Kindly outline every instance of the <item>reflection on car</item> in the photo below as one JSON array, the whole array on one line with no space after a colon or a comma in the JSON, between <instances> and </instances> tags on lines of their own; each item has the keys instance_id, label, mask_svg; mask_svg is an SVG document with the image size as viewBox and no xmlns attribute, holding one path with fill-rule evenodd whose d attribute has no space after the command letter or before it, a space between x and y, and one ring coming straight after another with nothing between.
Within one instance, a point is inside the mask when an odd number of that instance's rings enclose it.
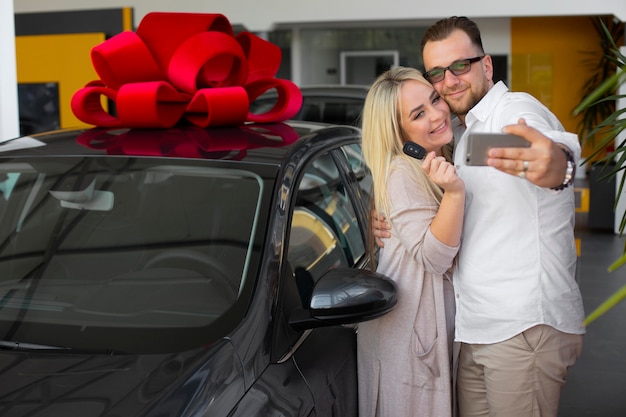
<instances>
[{"instance_id":1,"label":"reflection on car","mask_svg":"<svg viewBox=\"0 0 626 417\"><path fill-rule=\"evenodd\" d=\"M369 87L362 85L316 85L312 86L301 86L300 90L302 94L303 102L300 110L292 119L300 120L359 126L362 109ZM255 114L268 112L274 105L279 94L275 90L270 90L251 103L250 111Z\"/></svg>"},{"instance_id":2,"label":"reflection on car","mask_svg":"<svg viewBox=\"0 0 626 417\"><path fill-rule=\"evenodd\" d=\"M350 416L357 416L356 361L356 323L382 316L396 305L396 288L391 280L367 270L369 261L366 249L367 205L373 182L361 154L359 129L302 122L290 122L209 129L187 126L166 129L115 129L63 130L14 139L0 145L0 414L5 417L24 416Z\"/></svg>"}]
</instances>

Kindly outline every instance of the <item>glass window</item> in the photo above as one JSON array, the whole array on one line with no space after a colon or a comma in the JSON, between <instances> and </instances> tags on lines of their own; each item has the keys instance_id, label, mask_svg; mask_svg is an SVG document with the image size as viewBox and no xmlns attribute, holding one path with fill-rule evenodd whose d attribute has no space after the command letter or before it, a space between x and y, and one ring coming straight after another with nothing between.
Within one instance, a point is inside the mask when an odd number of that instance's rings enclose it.
<instances>
[{"instance_id":1,"label":"glass window","mask_svg":"<svg viewBox=\"0 0 626 417\"><path fill-rule=\"evenodd\" d=\"M420 43L427 27L413 27L361 28L343 29L302 29L300 33L302 51L314 51L314 53L302 53L302 62L300 67L302 71L301 80L301 85L330 84L340 84L340 53L346 51L363 51L394 50L399 52L399 65L422 69L423 65L421 57ZM372 73L370 82L365 83L366 85L374 81L378 74ZM379 71L386 69L381 67Z\"/></svg>"},{"instance_id":2,"label":"glass window","mask_svg":"<svg viewBox=\"0 0 626 417\"><path fill-rule=\"evenodd\" d=\"M330 154L326 154L313 162L306 170L299 187L293 217L288 252L288 259L293 270L304 301L307 301L314 283L329 270L339 266L353 267L365 251L356 211L347 193L347 189L336 164Z\"/></svg>"},{"instance_id":3,"label":"glass window","mask_svg":"<svg viewBox=\"0 0 626 417\"><path fill-rule=\"evenodd\" d=\"M330 93L325 96L306 95L306 91L303 95L303 101L301 109L293 118L295 120L301 120L339 124L344 124L358 126L360 122L360 118L365 98L335 97ZM276 104L277 97L272 93L270 97L262 97L254 101L250 106L250 112L257 114L261 114L267 112Z\"/></svg>"},{"instance_id":4,"label":"glass window","mask_svg":"<svg viewBox=\"0 0 626 417\"><path fill-rule=\"evenodd\" d=\"M302 108L299 116L304 120L314 121L322 121L328 123L354 125L358 125L359 118L363 107L364 99L360 98L336 97L306 97L305 95ZM310 114L319 115L316 120Z\"/></svg>"},{"instance_id":5,"label":"glass window","mask_svg":"<svg viewBox=\"0 0 626 417\"><path fill-rule=\"evenodd\" d=\"M358 185L361 194L360 197L364 207L369 212L371 194L373 191L373 180L369 168L366 164L362 152L362 148L360 144L352 144L347 146L341 147L347 159Z\"/></svg>"},{"instance_id":6,"label":"glass window","mask_svg":"<svg viewBox=\"0 0 626 417\"><path fill-rule=\"evenodd\" d=\"M31 324L44 325L75 326L77 339L84 329L100 328L112 331L110 339L115 339L115 328L195 328L209 324L220 317L237 299L250 263L263 188L261 178L253 172L200 165L192 162L134 158L69 158L6 160L0 164L0 339L25 341L25 334L6 334L9 328L26 328ZM57 342L62 346L71 345L72 337ZM20 326L11 325L20 320Z\"/></svg>"}]
</instances>

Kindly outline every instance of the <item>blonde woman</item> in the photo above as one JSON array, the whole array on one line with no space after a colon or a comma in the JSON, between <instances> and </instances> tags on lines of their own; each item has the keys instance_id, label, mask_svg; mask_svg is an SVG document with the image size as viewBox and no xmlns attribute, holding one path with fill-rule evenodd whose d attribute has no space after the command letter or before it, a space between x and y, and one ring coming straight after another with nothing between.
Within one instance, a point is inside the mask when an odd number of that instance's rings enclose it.
<instances>
[{"instance_id":1,"label":"blonde woman","mask_svg":"<svg viewBox=\"0 0 626 417\"><path fill-rule=\"evenodd\" d=\"M378 319L358 325L359 413L360 417L443 417L453 415L452 372L454 321L455 311L451 270L460 244L466 188L450 162L453 137L449 106L416 69L400 67L385 72L373 84L366 98L362 118L364 156L374 178L374 210L385 214L392 227L391 235L380 252L377 271L393 279L399 287L398 304L392 312ZM427 154L422 161L403 153L403 144L412 142L424 148Z\"/></svg>"}]
</instances>

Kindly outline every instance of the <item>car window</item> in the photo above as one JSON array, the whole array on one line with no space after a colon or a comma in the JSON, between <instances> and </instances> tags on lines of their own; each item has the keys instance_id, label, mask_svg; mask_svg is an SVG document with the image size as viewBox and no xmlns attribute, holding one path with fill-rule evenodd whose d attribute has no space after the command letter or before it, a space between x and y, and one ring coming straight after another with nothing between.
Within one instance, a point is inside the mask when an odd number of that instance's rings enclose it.
<instances>
[{"instance_id":1,"label":"car window","mask_svg":"<svg viewBox=\"0 0 626 417\"><path fill-rule=\"evenodd\" d=\"M110 340L116 339L116 329L162 330L162 337L168 338L166 329L190 329L208 325L221 317L238 299L248 268L256 237L260 202L264 192L264 184L259 175L249 171L208 166L183 160L178 161L134 158L67 158L45 160L34 158L17 163L0 161L0 331L0 339L21 336L3 333L16 319L23 325L55 325L75 329L75 339L81 338L82 328L106 329ZM68 331L65 339L56 343L65 346L72 346L73 334ZM47 340L46 344L55 345L54 340Z\"/></svg>"},{"instance_id":2,"label":"car window","mask_svg":"<svg viewBox=\"0 0 626 417\"><path fill-rule=\"evenodd\" d=\"M373 188L373 181L369 167L366 164L362 152L362 148L360 143L353 144L347 145L341 148L350 166L351 170L358 185L360 193L359 197L366 211L369 211L370 201Z\"/></svg>"},{"instance_id":3,"label":"car window","mask_svg":"<svg viewBox=\"0 0 626 417\"><path fill-rule=\"evenodd\" d=\"M293 216L288 251L288 260L293 271L304 302L308 302L312 285L329 270L341 266L352 267L366 253L358 220L357 211L348 195L346 185L334 160L328 152L314 161L305 169L303 177L299 184Z\"/></svg>"},{"instance_id":4,"label":"car window","mask_svg":"<svg viewBox=\"0 0 626 417\"><path fill-rule=\"evenodd\" d=\"M352 125L356 126L359 124L361 112L364 104L364 98L360 98L327 96L310 96L304 95L301 110L292 118L295 120L301 120L317 122ZM272 109L276 102L276 97L260 97L250 104L250 112L257 114L261 114L267 112Z\"/></svg>"},{"instance_id":5,"label":"car window","mask_svg":"<svg viewBox=\"0 0 626 417\"><path fill-rule=\"evenodd\" d=\"M357 125L364 103L364 99L341 97L305 97L303 101L303 105L298 117L303 120L314 121L320 121L328 123L340 124ZM319 120L313 120L312 116L319 117Z\"/></svg>"}]
</instances>

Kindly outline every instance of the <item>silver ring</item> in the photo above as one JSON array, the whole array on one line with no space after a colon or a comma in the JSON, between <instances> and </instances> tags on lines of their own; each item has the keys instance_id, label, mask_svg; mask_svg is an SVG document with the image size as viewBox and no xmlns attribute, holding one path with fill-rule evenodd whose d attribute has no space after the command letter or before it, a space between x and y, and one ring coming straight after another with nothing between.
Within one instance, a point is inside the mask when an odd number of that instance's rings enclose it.
<instances>
[{"instance_id":1,"label":"silver ring","mask_svg":"<svg viewBox=\"0 0 626 417\"><path fill-rule=\"evenodd\" d=\"M524 179L526 179L526 173L525 171L521 171L518 173L518 177Z\"/></svg>"},{"instance_id":2,"label":"silver ring","mask_svg":"<svg viewBox=\"0 0 626 417\"><path fill-rule=\"evenodd\" d=\"M525 160L523 162L523 172L529 171L528 170L529 166L529 162Z\"/></svg>"}]
</instances>

